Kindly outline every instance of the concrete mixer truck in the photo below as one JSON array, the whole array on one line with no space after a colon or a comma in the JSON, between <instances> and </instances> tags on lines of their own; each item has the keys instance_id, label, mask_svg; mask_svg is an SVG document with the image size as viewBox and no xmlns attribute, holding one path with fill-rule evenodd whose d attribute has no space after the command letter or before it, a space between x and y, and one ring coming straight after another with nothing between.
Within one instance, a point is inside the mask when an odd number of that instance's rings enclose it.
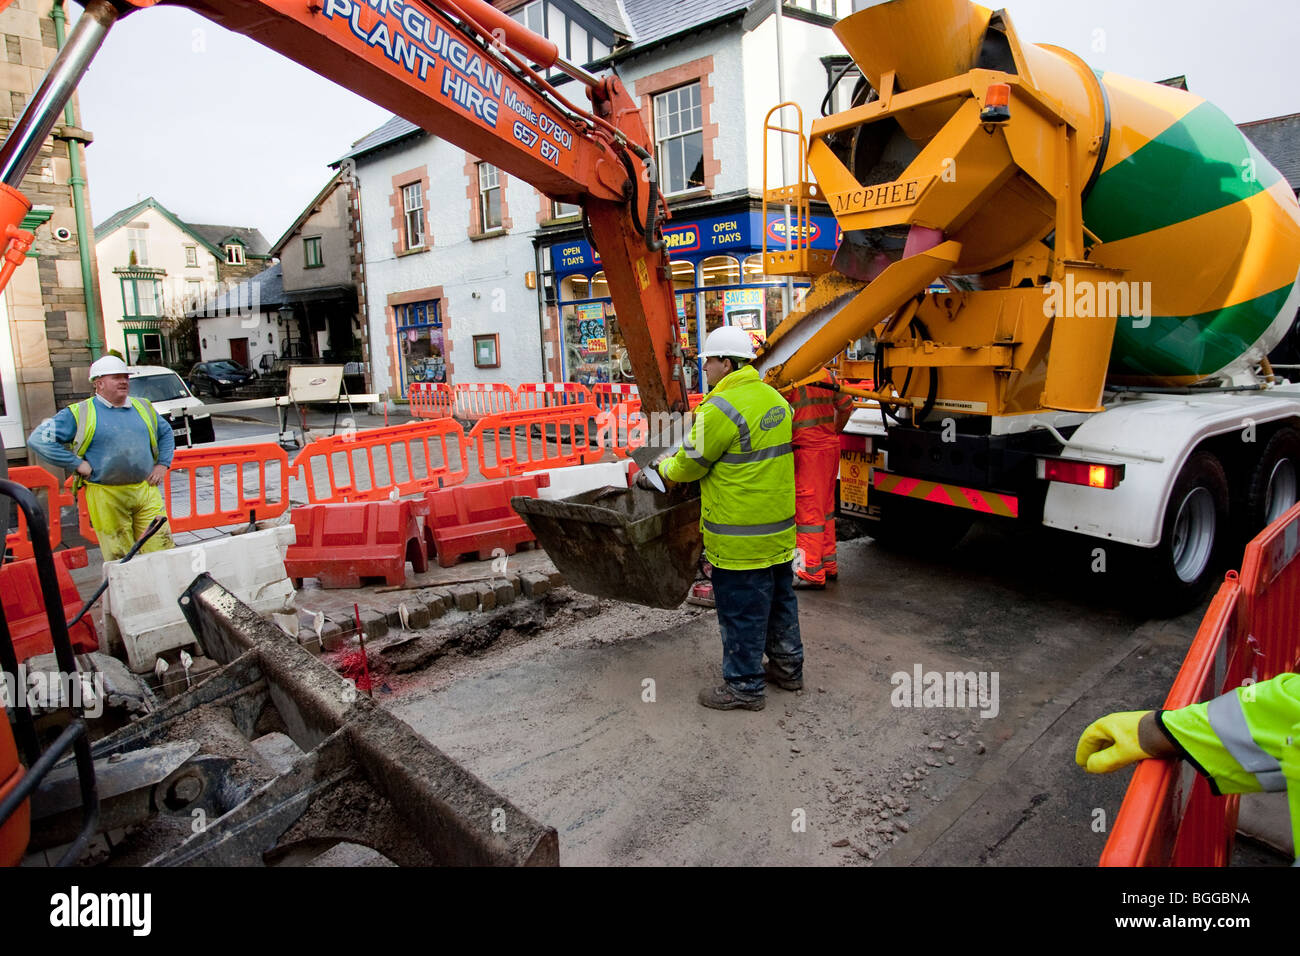
<instances>
[{"instance_id":1,"label":"concrete mixer truck","mask_svg":"<svg viewBox=\"0 0 1300 956\"><path fill-rule=\"evenodd\" d=\"M1007 15L960 0L892 0L840 20L835 31L863 75L848 110L813 120L805 136L774 110L769 131L798 137L799 181L767 184L765 200L790 205L797 220L814 200L828 203L844 235L834 256L798 246L766 251L766 270L815 276L805 303L770 335L759 361L767 380L778 387L805 380L853 343L872 352L877 408L856 411L841 464L841 509L870 520L873 536L932 550L953 545L980 513L1044 525L1093 540L1092 554L1135 567L1153 606L1172 611L1196 601L1214 577L1227 550L1296 503L1300 474L1300 388L1274 375L1265 358L1296 318L1300 264L1300 208L1287 183L1218 108L1186 91L1096 71L1065 49L1022 42Z\"/></svg>"}]
</instances>

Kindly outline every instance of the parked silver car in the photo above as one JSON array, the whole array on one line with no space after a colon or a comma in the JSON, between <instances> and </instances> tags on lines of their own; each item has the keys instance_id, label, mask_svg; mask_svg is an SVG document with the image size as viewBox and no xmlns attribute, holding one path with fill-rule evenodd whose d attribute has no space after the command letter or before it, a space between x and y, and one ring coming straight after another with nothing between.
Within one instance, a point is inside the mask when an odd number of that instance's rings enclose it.
<instances>
[{"instance_id":1,"label":"parked silver car","mask_svg":"<svg viewBox=\"0 0 1300 956\"><path fill-rule=\"evenodd\" d=\"M210 414L204 410L204 403L192 394L182 378L170 369L158 366L132 366L129 372L129 388L131 396L149 400L174 429L177 448L214 441L214 429Z\"/></svg>"}]
</instances>

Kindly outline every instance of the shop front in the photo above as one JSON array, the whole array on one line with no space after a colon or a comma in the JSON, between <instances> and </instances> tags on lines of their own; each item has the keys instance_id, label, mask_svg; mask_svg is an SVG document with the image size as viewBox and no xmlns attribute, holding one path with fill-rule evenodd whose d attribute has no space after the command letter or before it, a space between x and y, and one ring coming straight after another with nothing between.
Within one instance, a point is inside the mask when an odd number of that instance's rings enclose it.
<instances>
[{"instance_id":1,"label":"shop front","mask_svg":"<svg viewBox=\"0 0 1300 956\"><path fill-rule=\"evenodd\" d=\"M764 275L761 254L765 226L761 212L750 210L691 221L672 220L662 229L670 257L676 296L679 338L688 360L687 378L694 391L703 385L702 362L697 356L708 333L725 324L745 328L758 343L784 318L783 293L784 277ZM598 253L584 240L559 242L550 247L551 263L558 295L564 380L589 385L600 383L635 383L633 371ZM839 238L834 217L814 217L809 226L813 248L834 249ZM770 211L765 225L769 249L785 248L784 216ZM808 287L805 280L795 281L796 296Z\"/></svg>"}]
</instances>

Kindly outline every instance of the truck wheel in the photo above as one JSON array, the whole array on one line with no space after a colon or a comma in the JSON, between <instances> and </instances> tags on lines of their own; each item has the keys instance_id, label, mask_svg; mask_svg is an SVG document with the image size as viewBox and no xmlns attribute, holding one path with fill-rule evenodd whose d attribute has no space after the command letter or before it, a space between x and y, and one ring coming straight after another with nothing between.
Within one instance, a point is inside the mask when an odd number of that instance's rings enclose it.
<instances>
[{"instance_id":1,"label":"truck wheel","mask_svg":"<svg viewBox=\"0 0 1300 956\"><path fill-rule=\"evenodd\" d=\"M881 519L864 523L867 533L886 548L909 554L931 554L949 551L963 539L974 521L975 514L967 509L921 502L882 492Z\"/></svg>"},{"instance_id":2,"label":"truck wheel","mask_svg":"<svg viewBox=\"0 0 1300 956\"><path fill-rule=\"evenodd\" d=\"M1185 464L1174 485L1165 513L1159 546L1144 553L1143 577L1134 582L1138 591L1150 594L1148 606L1154 613L1171 616L1181 613L1197 603L1216 576L1223 542L1228 536L1228 485L1225 473L1218 459L1209 452L1196 452Z\"/></svg>"},{"instance_id":3,"label":"truck wheel","mask_svg":"<svg viewBox=\"0 0 1300 956\"><path fill-rule=\"evenodd\" d=\"M1300 431L1287 427L1276 432L1267 443L1259 460L1251 472L1245 503L1247 540L1283 514L1300 499Z\"/></svg>"}]
</instances>

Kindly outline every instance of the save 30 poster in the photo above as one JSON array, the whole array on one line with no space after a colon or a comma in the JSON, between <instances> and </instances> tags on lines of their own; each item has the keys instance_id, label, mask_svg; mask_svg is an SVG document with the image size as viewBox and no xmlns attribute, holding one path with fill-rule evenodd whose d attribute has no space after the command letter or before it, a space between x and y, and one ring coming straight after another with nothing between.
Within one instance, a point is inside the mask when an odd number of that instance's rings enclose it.
<instances>
[{"instance_id":1,"label":"save 30 poster","mask_svg":"<svg viewBox=\"0 0 1300 956\"><path fill-rule=\"evenodd\" d=\"M766 339L765 312L765 290L761 289L743 289L725 290L724 295L724 315L726 324L739 327L748 331L756 347Z\"/></svg>"}]
</instances>

